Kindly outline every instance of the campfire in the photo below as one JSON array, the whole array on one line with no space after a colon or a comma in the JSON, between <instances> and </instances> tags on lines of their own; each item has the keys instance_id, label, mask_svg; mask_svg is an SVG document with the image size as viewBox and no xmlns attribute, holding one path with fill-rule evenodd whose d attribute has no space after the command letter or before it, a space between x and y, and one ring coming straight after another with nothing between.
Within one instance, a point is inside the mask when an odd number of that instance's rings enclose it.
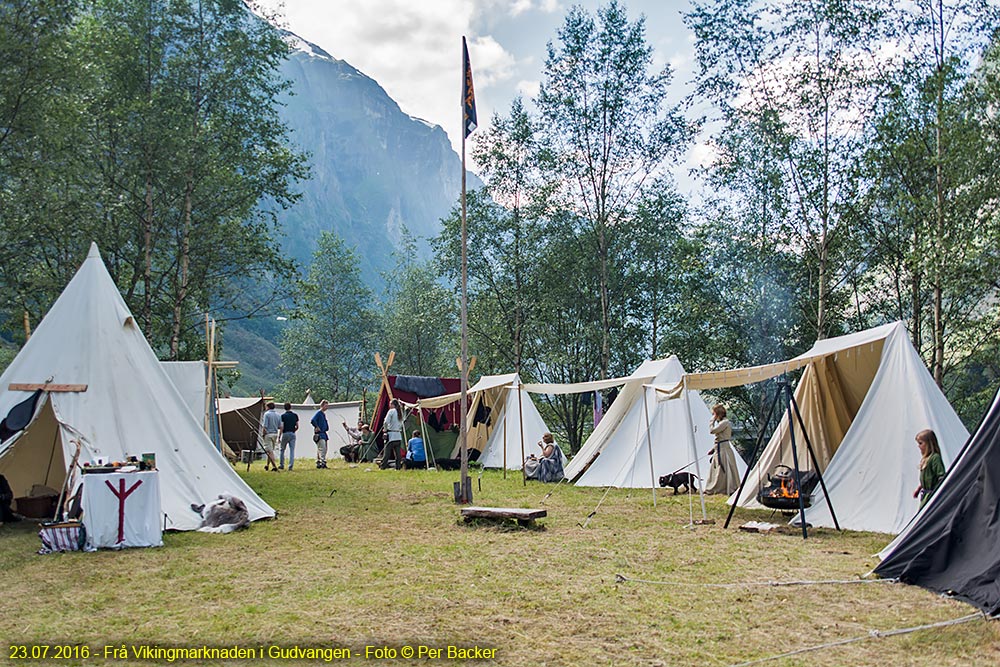
<instances>
[{"instance_id":1,"label":"campfire","mask_svg":"<svg viewBox=\"0 0 1000 667\"><path fill-rule=\"evenodd\" d=\"M794 469L785 465L777 465L768 477L767 485L762 485L758 493L758 501L763 505L770 508L783 511L797 511L799 507L799 501L800 491L796 484ZM807 508L811 506L812 491L818 481L818 477L814 471L800 471L800 478L802 485L802 505Z\"/></svg>"}]
</instances>

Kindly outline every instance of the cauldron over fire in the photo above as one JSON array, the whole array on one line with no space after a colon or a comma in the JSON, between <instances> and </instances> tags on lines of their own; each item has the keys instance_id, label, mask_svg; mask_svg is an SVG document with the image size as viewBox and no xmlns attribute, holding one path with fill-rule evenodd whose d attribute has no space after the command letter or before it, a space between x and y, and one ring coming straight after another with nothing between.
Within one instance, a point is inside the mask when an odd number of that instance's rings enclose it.
<instances>
[{"instance_id":1,"label":"cauldron over fire","mask_svg":"<svg viewBox=\"0 0 1000 667\"><path fill-rule=\"evenodd\" d=\"M797 511L799 507L799 497L800 493L796 483L794 470L786 465L777 465L768 477L767 485L762 485L757 495L758 502L769 508L782 511ZM812 492L819 479L818 475L813 471L800 471L802 506L806 508L811 507Z\"/></svg>"}]
</instances>

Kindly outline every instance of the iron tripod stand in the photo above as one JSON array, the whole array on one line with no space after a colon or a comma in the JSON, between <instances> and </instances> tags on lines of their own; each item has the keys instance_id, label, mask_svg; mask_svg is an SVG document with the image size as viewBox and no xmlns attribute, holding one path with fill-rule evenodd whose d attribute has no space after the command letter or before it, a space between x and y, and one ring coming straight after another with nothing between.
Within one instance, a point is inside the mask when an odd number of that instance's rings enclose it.
<instances>
[{"instance_id":1,"label":"iron tripod stand","mask_svg":"<svg viewBox=\"0 0 1000 667\"><path fill-rule=\"evenodd\" d=\"M800 521L803 539L807 539L807 524L805 518L805 508L801 482L801 475L795 437L795 421L798 423L826 502L837 531L841 530L814 451L792 389L786 378L782 377L777 380L777 388L769 410L750 456L750 461L754 461L763 441L766 425L769 424L779 401L784 395L789 424L789 432L794 468L794 478L796 486ZM753 468L748 466L727 517L724 528L728 528L737 505ZM791 419L794 413L795 420ZM752 467L757 467L758 463Z\"/></svg>"}]
</instances>

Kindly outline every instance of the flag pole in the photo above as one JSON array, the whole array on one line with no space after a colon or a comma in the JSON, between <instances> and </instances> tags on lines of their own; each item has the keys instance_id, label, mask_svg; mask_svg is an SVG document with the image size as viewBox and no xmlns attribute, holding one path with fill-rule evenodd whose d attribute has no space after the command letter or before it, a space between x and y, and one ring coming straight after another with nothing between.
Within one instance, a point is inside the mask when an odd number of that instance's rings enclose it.
<instances>
[{"instance_id":1,"label":"flag pole","mask_svg":"<svg viewBox=\"0 0 1000 667\"><path fill-rule=\"evenodd\" d=\"M460 439L460 478L459 487L456 493L456 501L462 504L471 502L471 481L468 475L468 410L467 401L469 366L468 358L467 285L467 234L466 217L467 213L466 200L466 138L477 125L471 67L466 40L464 35L462 40L463 54L462 99L462 163L461 186L461 315L460 328L461 332Z\"/></svg>"},{"instance_id":2,"label":"flag pole","mask_svg":"<svg viewBox=\"0 0 1000 667\"><path fill-rule=\"evenodd\" d=\"M462 144L461 207L461 319L460 323L461 341L461 368L460 403L461 407L460 426L461 445L460 449L461 465L459 502L464 504L468 502L466 490L470 484L468 474L468 449L467 445L468 425L468 409L467 402L468 380L468 344L467 321L467 245L466 206L466 140L463 121Z\"/></svg>"}]
</instances>

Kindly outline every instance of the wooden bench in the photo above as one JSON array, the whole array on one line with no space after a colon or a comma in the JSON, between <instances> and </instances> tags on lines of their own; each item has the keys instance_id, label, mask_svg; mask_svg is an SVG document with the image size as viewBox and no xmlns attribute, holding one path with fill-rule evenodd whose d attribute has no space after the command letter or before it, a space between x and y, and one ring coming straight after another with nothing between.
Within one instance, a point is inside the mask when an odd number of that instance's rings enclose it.
<instances>
[{"instance_id":1,"label":"wooden bench","mask_svg":"<svg viewBox=\"0 0 1000 667\"><path fill-rule=\"evenodd\" d=\"M467 507L461 509L461 515L466 522L476 518L483 518L499 520L508 519L515 519L519 525L526 527L534 525L535 519L547 516L547 511L542 509L504 508L482 507Z\"/></svg>"}]
</instances>

